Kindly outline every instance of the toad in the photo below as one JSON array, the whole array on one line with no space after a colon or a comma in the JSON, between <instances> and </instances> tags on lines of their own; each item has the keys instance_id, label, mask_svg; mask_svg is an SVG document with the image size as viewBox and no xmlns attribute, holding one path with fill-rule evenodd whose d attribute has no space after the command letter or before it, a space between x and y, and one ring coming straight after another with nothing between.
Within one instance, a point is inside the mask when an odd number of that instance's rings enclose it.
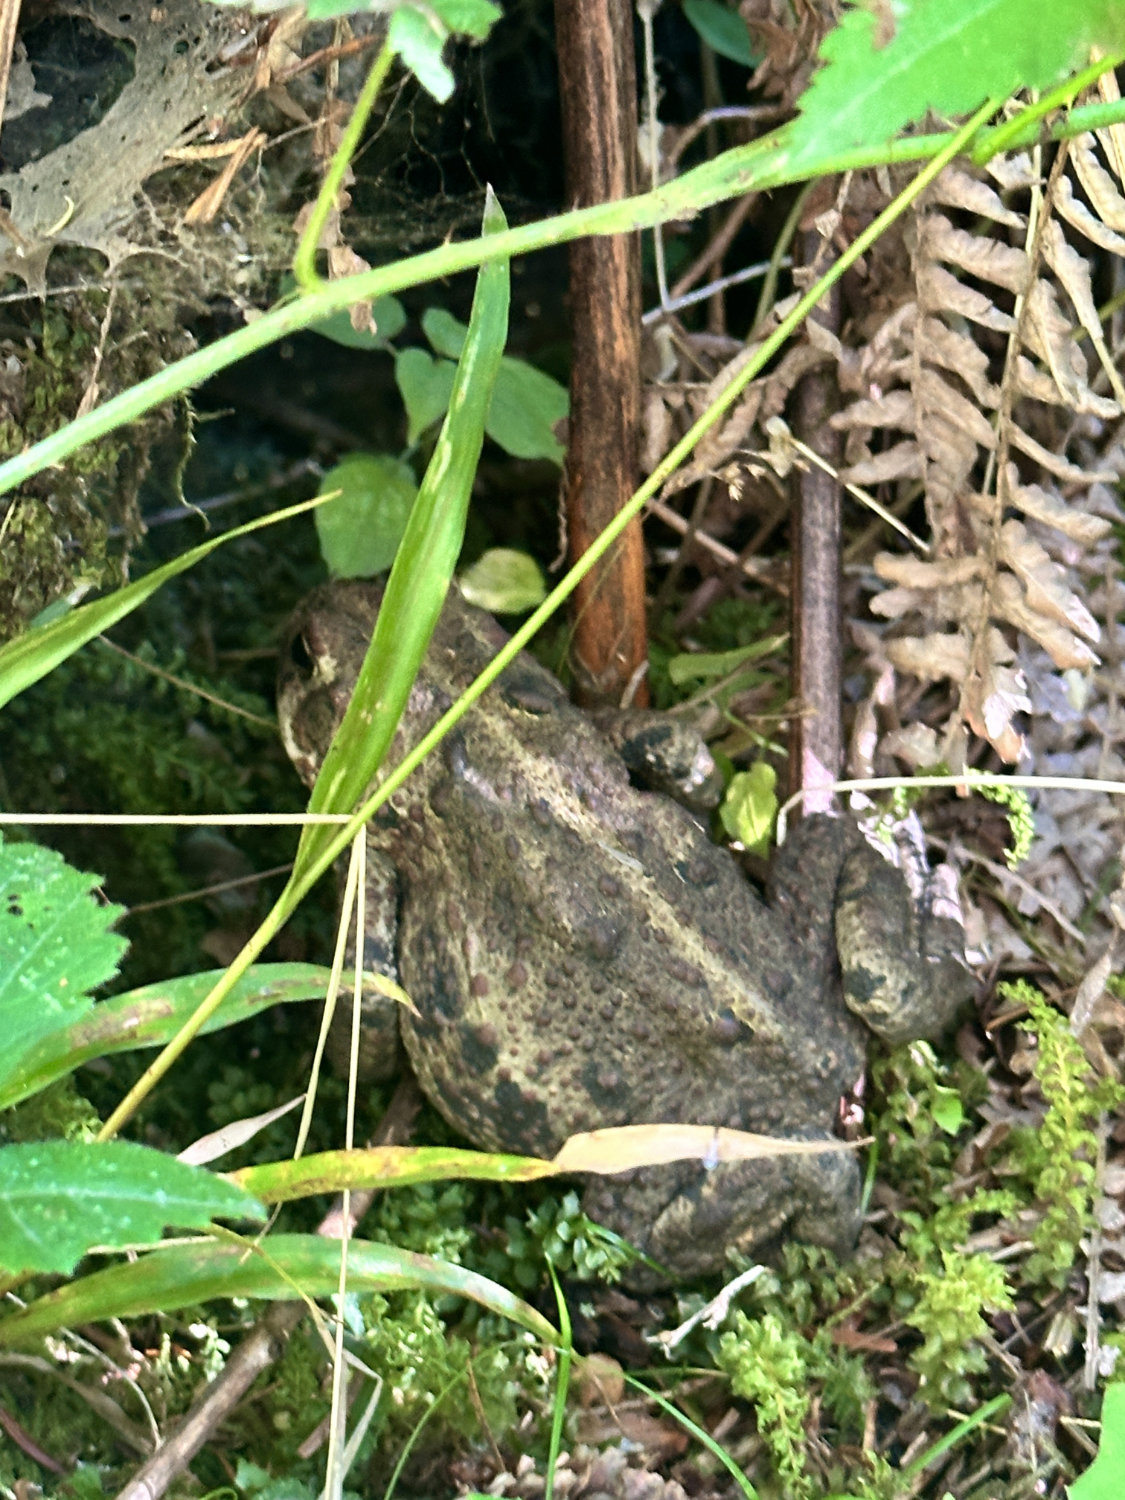
<instances>
[{"instance_id":1,"label":"toad","mask_svg":"<svg viewBox=\"0 0 1125 1500\"><path fill-rule=\"evenodd\" d=\"M550 673L524 652L391 800L370 826L366 966L394 977L413 998L414 1012L376 994L364 999L367 1072L387 1076L397 1067L399 1034L422 1089L454 1128L483 1149L551 1156L572 1133L625 1124L683 1121L808 1140L830 1140L842 1097L860 1078L871 1036L890 1043L939 1033L967 993L959 924L915 909L901 875L845 820L819 815L802 820L775 861L768 902L756 893L729 851L715 845L696 816L668 796L635 787L617 750ZM679 1279L719 1271L730 1249L758 1256L786 1236L848 1252L859 1230L860 1176L852 1153L830 1152L720 1163L681 1162L592 1181L585 1207ZM314 590L293 617L282 659L278 702L286 750L309 785L348 703L380 603L380 584L341 580ZM471 607L452 589L392 748L392 764L426 732L507 638L492 618Z\"/></svg>"}]
</instances>

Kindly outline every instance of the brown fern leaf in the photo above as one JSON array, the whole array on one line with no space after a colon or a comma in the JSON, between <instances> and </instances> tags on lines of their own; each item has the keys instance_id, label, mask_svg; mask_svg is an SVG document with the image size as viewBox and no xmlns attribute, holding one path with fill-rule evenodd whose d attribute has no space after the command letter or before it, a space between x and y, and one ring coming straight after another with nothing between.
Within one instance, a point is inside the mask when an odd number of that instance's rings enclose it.
<instances>
[{"instance_id":1,"label":"brown fern leaf","mask_svg":"<svg viewBox=\"0 0 1125 1500\"><path fill-rule=\"evenodd\" d=\"M1045 191L1025 156L989 168L993 181L1022 200L1018 210L985 178L957 168L943 174L912 226L913 295L893 309L868 342L846 384L860 393L834 420L847 434L847 481L895 486L903 493L920 480L935 544L929 562L880 553L875 570L890 587L874 599L872 609L912 633L894 634L884 643L888 660L900 671L956 684L960 699L939 751L956 764L965 751L965 728L986 739L1006 761L1018 760L1024 745L1014 717L1029 706L1028 686L1014 648L1025 637L1046 652L1053 672L1089 672L1097 663L1098 622L1084 601L1078 563L1100 545L1111 527L1098 488L1115 483L1123 473L1119 451L1092 466L1090 438L1125 409L1125 391L1105 341L1093 293L1091 260L1095 251L1125 249L1125 195L1100 143L1092 135L1059 152Z\"/></svg>"}]
</instances>

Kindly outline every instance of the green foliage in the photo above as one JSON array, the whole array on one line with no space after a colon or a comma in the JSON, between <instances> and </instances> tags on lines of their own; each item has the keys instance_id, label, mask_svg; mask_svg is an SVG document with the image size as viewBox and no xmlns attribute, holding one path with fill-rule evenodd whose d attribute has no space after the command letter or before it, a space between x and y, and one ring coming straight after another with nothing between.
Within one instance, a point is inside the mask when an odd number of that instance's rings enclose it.
<instances>
[{"instance_id":1,"label":"green foliage","mask_svg":"<svg viewBox=\"0 0 1125 1500\"><path fill-rule=\"evenodd\" d=\"M501 360L485 424L487 435L509 454L524 459L545 458L561 465L564 450L554 432L554 426L568 414L569 402L566 390L550 376L521 360L506 356ZM422 317L423 331L437 354L447 361L460 358L467 332L467 328L442 307L432 307ZM436 399L438 389L434 385L430 399ZM411 418L411 429L417 430L416 420Z\"/></svg>"},{"instance_id":2,"label":"green foliage","mask_svg":"<svg viewBox=\"0 0 1125 1500\"><path fill-rule=\"evenodd\" d=\"M156 627L162 645L138 644L139 665L99 645L70 659L4 709L3 801L7 806L81 812L92 807L139 814L158 808L164 812L240 812L282 806L292 779L283 773L266 699L224 680L206 679L187 665L182 651ZM58 829L54 838L72 864L90 863L110 875L113 891L129 905L146 902L155 892L167 896L209 882L208 872L192 869L202 838L167 827L118 829ZM150 912L131 912L128 920L132 949L124 965L126 983L141 983L199 962L200 946L216 914L202 903L178 903ZM267 867L288 858L291 834L270 830L246 836L255 867ZM245 712L233 712L156 674L164 670Z\"/></svg>"},{"instance_id":3,"label":"green foliage","mask_svg":"<svg viewBox=\"0 0 1125 1500\"><path fill-rule=\"evenodd\" d=\"M442 50L447 39L453 34L462 34L478 40L483 39L502 12L499 6L490 0L429 0L425 7L406 4L395 9L388 32L388 43L417 78L420 84L440 102L445 102L452 94L455 80L452 73L442 59ZM320 4L338 7L333 13L340 13L339 0L319 0ZM343 6L343 10L364 9L350 3Z\"/></svg>"},{"instance_id":4,"label":"green foliage","mask_svg":"<svg viewBox=\"0 0 1125 1500\"><path fill-rule=\"evenodd\" d=\"M548 1198L527 1216L526 1231L531 1243L538 1246L540 1263L545 1259L561 1277L571 1275L583 1280L617 1281L624 1267L635 1260L635 1252L619 1236L595 1223L582 1212L578 1194L569 1191L562 1199ZM521 1243L518 1235L511 1240L509 1253L519 1254Z\"/></svg>"},{"instance_id":5,"label":"green foliage","mask_svg":"<svg viewBox=\"0 0 1125 1500\"><path fill-rule=\"evenodd\" d=\"M1003 1267L983 1254L966 1252L941 1244L935 1265L932 1247L938 1237L929 1229L906 1240L907 1251L917 1255L917 1268L911 1278L918 1298L904 1316L905 1321L922 1335L922 1345L911 1352L908 1363L922 1377L920 1396L932 1406L950 1405L964 1409L973 1402L971 1376L985 1371L987 1360L982 1341L989 1331L984 1313L1013 1309L1014 1301Z\"/></svg>"},{"instance_id":6,"label":"green foliage","mask_svg":"<svg viewBox=\"0 0 1125 1500\"><path fill-rule=\"evenodd\" d=\"M17 695L49 674L93 638L125 618L173 578L193 567L220 546L308 509L306 504L275 511L220 535L184 553L142 577L101 598L81 605L62 617L35 627L0 648L0 709Z\"/></svg>"},{"instance_id":7,"label":"green foliage","mask_svg":"<svg viewBox=\"0 0 1125 1500\"><path fill-rule=\"evenodd\" d=\"M109 930L124 909L101 904L91 896L100 878L71 869L57 852L34 845L5 843L0 836L0 887L4 896L0 916L0 1013L4 1018L5 1050L0 1065L0 1078L20 1056L48 1034L61 1029L93 1005L90 992L113 976L126 946L124 939Z\"/></svg>"},{"instance_id":8,"label":"green foliage","mask_svg":"<svg viewBox=\"0 0 1125 1500\"><path fill-rule=\"evenodd\" d=\"M395 357L395 379L407 414L407 442L413 446L434 423L439 420L447 409L453 382L454 367L451 361L435 358L422 348L410 347L400 351Z\"/></svg>"},{"instance_id":9,"label":"green foliage","mask_svg":"<svg viewBox=\"0 0 1125 1500\"><path fill-rule=\"evenodd\" d=\"M381 454L351 453L326 473L319 489L323 495L339 489L338 497L317 508L315 518L321 553L332 577L367 578L389 569L405 531L411 508L417 496L417 486L412 469L400 460Z\"/></svg>"},{"instance_id":10,"label":"green foliage","mask_svg":"<svg viewBox=\"0 0 1125 1500\"><path fill-rule=\"evenodd\" d=\"M893 1180L908 1185L913 1197L936 1206L944 1202L956 1147L956 1134L963 1124L965 1107L984 1095L984 1082L968 1068L954 1074L939 1061L930 1043L916 1042L874 1062L871 1079L876 1090L881 1167Z\"/></svg>"},{"instance_id":11,"label":"green foliage","mask_svg":"<svg viewBox=\"0 0 1125 1500\"><path fill-rule=\"evenodd\" d=\"M166 1227L205 1228L217 1216L261 1221L266 1215L255 1199L234 1184L147 1147L127 1142L88 1142L58 1141L0 1147L0 1269L9 1272L71 1272L93 1244L114 1247L158 1240Z\"/></svg>"},{"instance_id":12,"label":"green foliage","mask_svg":"<svg viewBox=\"0 0 1125 1500\"><path fill-rule=\"evenodd\" d=\"M303 1479L290 1473L276 1476L242 1456L238 1461L234 1478L234 1486L240 1494L252 1500L315 1500L322 1487L314 1478ZM344 1494L349 1497L354 1496L354 1491L345 1490Z\"/></svg>"},{"instance_id":13,"label":"green foliage","mask_svg":"<svg viewBox=\"0 0 1125 1500\"><path fill-rule=\"evenodd\" d=\"M737 10L718 0L683 0L684 15L699 35L701 40L716 53L746 67L754 66L760 58L755 54L746 24Z\"/></svg>"},{"instance_id":14,"label":"green foliage","mask_svg":"<svg viewBox=\"0 0 1125 1500\"><path fill-rule=\"evenodd\" d=\"M742 843L750 852L767 855L777 813L776 770L767 761L756 761L749 771L735 773L728 784L719 811L721 822L728 836Z\"/></svg>"},{"instance_id":15,"label":"green foliage","mask_svg":"<svg viewBox=\"0 0 1125 1500\"><path fill-rule=\"evenodd\" d=\"M482 1410L488 1430L501 1435L515 1427L516 1395L529 1378L525 1363L529 1347L510 1341L476 1350L467 1338L450 1333L432 1298L419 1292L366 1298L363 1309L367 1329L363 1341L366 1363L386 1382L379 1409L382 1422L375 1423L367 1447L386 1444L387 1437L402 1439L441 1401L435 1416L440 1428L465 1440L479 1434ZM467 1396L470 1382L481 1403L479 1411Z\"/></svg>"},{"instance_id":16,"label":"green foliage","mask_svg":"<svg viewBox=\"0 0 1125 1500\"><path fill-rule=\"evenodd\" d=\"M342 309L312 325L310 330L344 347L363 349L387 349L406 324L406 313L398 298L388 295L375 300L369 307L375 330L365 327L357 329L352 322L349 309ZM282 278L281 291L291 293L296 289L296 278L289 274Z\"/></svg>"},{"instance_id":17,"label":"green foliage","mask_svg":"<svg viewBox=\"0 0 1125 1500\"><path fill-rule=\"evenodd\" d=\"M759 1432L768 1447L786 1494L797 1500L808 1500L815 1492L804 1461L805 1425L810 1411L808 1343L770 1312L754 1320L738 1309L734 1312L732 1330L721 1336L717 1365L727 1374L734 1392L754 1406Z\"/></svg>"},{"instance_id":18,"label":"green foliage","mask_svg":"<svg viewBox=\"0 0 1125 1500\"><path fill-rule=\"evenodd\" d=\"M804 1426L814 1397L818 1404L821 1437L833 1421L844 1440L858 1441L864 1429L865 1409L876 1393L860 1357L834 1341L833 1330L841 1309L861 1293L865 1268L855 1265L840 1266L828 1251L815 1247L790 1243L782 1246L780 1269L766 1272L740 1295L754 1306L754 1315L736 1309L729 1330L707 1342L714 1363L729 1376L734 1391L754 1404L759 1430L769 1448L787 1497L822 1494L806 1471ZM860 1476L850 1476L851 1484L860 1483Z\"/></svg>"},{"instance_id":19,"label":"green foliage","mask_svg":"<svg viewBox=\"0 0 1125 1500\"><path fill-rule=\"evenodd\" d=\"M1102 1429L1097 1456L1083 1475L1067 1488L1071 1500L1118 1500L1122 1487L1122 1477L1125 1472L1125 1383L1115 1382L1106 1388L1101 1417Z\"/></svg>"},{"instance_id":20,"label":"green foliage","mask_svg":"<svg viewBox=\"0 0 1125 1500\"><path fill-rule=\"evenodd\" d=\"M1034 814L1027 792L1023 788L993 783L982 783L973 787L984 798L1007 808L1012 843L1005 855L1007 866L1014 870L1027 858L1035 832Z\"/></svg>"},{"instance_id":21,"label":"green foliage","mask_svg":"<svg viewBox=\"0 0 1125 1500\"><path fill-rule=\"evenodd\" d=\"M1065 1017L1052 1008L1039 991L1023 981L999 987L1002 995L1027 1006L1030 1018L1026 1028L1036 1037L1037 1049L1034 1070L1047 1110L1038 1127L1017 1129L1012 1140L1012 1162L1029 1185L1035 1201L1042 1206L1042 1216L1031 1234L1034 1248L1023 1269L1026 1279L1056 1287L1064 1285L1082 1238L1092 1225L1094 1177L1098 1146L1094 1126L1102 1113L1119 1105L1125 1093L1113 1079L1094 1079L1088 1062Z\"/></svg>"},{"instance_id":22,"label":"green foliage","mask_svg":"<svg viewBox=\"0 0 1125 1500\"><path fill-rule=\"evenodd\" d=\"M1086 62L1093 46L1110 55L1125 47L1125 13L1117 0L1055 0L1049 9L1029 11L1026 0L897 0L896 5L853 5L821 44L822 67L801 99L801 112L791 140L796 159L821 150L827 138L841 147L875 146L891 140L900 129L923 118L929 110L946 117L967 114L989 98L1001 101L1021 89L1044 90Z\"/></svg>"},{"instance_id":23,"label":"green foliage","mask_svg":"<svg viewBox=\"0 0 1125 1500\"><path fill-rule=\"evenodd\" d=\"M459 576L460 586L466 598L478 607L497 614L522 613L537 606L546 596L543 574L536 560L527 553L510 548L489 548Z\"/></svg>"},{"instance_id":24,"label":"green foliage","mask_svg":"<svg viewBox=\"0 0 1125 1500\"><path fill-rule=\"evenodd\" d=\"M973 1379L986 1369L987 1359L981 1340L988 1330L984 1314L1012 1307L1012 1295L1002 1268L983 1254L968 1253L962 1248L977 1220L1007 1216L1020 1205L1012 1191L979 1191L962 1198L951 1197L957 1134L964 1122L965 1106L983 1089L983 1080L963 1070L960 1089L951 1087L951 1074L926 1043L915 1042L875 1065L874 1080L884 1097L879 1106L877 1128L885 1175L905 1189L918 1206L901 1208L903 1254L884 1263L874 1300L889 1300L893 1313L921 1334L922 1343L910 1353L908 1364L922 1377L921 1397L932 1405L970 1405L973 1398Z\"/></svg>"},{"instance_id":25,"label":"green foliage","mask_svg":"<svg viewBox=\"0 0 1125 1500\"><path fill-rule=\"evenodd\" d=\"M472 1228L477 1192L469 1182L454 1182L426 1184L384 1195L378 1204L371 1237L414 1252L430 1255L454 1264L462 1264L475 1236Z\"/></svg>"}]
</instances>

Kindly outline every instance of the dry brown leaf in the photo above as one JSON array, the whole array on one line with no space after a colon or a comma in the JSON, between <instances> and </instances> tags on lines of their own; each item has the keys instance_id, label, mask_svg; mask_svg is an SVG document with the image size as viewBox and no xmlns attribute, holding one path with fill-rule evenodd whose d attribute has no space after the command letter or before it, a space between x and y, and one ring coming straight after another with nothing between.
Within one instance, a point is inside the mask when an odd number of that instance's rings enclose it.
<instances>
[{"instance_id":1,"label":"dry brown leaf","mask_svg":"<svg viewBox=\"0 0 1125 1500\"><path fill-rule=\"evenodd\" d=\"M1045 403L1065 406L1080 414L1091 414L1103 419L1113 418L1119 414L1120 407L1117 401L1098 395L1087 385L1083 388L1072 392L1069 398L1065 397L1049 374L1036 366L1023 353L1016 358L1015 383L1017 393Z\"/></svg>"},{"instance_id":2,"label":"dry brown leaf","mask_svg":"<svg viewBox=\"0 0 1125 1500\"><path fill-rule=\"evenodd\" d=\"M1031 606L1022 591L1019 582L1011 574L1000 573L994 582L993 595L996 614L1037 642L1047 651L1058 668L1086 670L1098 664L1099 659L1091 649L1071 631L1064 628Z\"/></svg>"},{"instance_id":3,"label":"dry brown leaf","mask_svg":"<svg viewBox=\"0 0 1125 1500\"><path fill-rule=\"evenodd\" d=\"M933 213L925 216L918 246L918 254L931 260L948 262L978 278L1003 287L1017 295L1025 292L1029 279L1029 266L1026 253L1022 249L955 227L944 215Z\"/></svg>"},{"instance_id":4,"label":"dry brown leaf","mask_svg":"<svg viewBox=\"0 0 1125 1500\"><path fill-rule=\"evenodd\" d=\"M1036 484L1021 485L1018 481L1018 473L1014 465L1009 465L1007 496L1009 503L1019 507L1026 516L1053 528L1081 546L1088 548L1112 531L1112 523L1106 518L1091 513ZM995 503L993 497L973 496L973 500L980 500L982 509L991 514Z\"/></svg>"},{"instance_id":5,"label":"dry brown leaf","mask_svg":"<svg viewBox=\"0 0 1125 1500\"><path fill-rule=\"evenodd\" d=\"M1098 159L1096 149L1096 138L1090 134L1082 134L1070 142L1070 155L1080 182L1090 200L1094 213L1106 229L1125 234L1125 200L1112 173L1106 170Z\"/></svg>"},{"instance_id":6,"label":"dry brown leaf","mask_svg":"<svg viewBox=\"0 0 1125 1500\"><path fill-rule=\"evenodd\" d=\"M1100 629L1087 608L1069 585L1066 572L1028 532L1026 526L1012 518L1000 528L999 555L1023 585L1029 607L1068 626L1090 641L1100 640Z\"/></svg>"},{"instance_id":7,"label":"dry brown leaf","mask_svg":"<svg viewBox=\"0 0 1125 1500\"><path fill-rule=\"evenodd\" d=\"M893 554L884 552L876 555L873 564L876 574L885 581L926 592L963 584L982 576L986 565L983 559L975 555L934 559L922 559L910 554ZM873 608L887 599L887 593L874 596Z\"/></svg>"},{"instance_id":8,"label":"dry brown leaf","mask_svg":"<svg viewBox=\"0 0 1125 1500\"><path fill-rule=\"evenodd\" d=\"M709 1164L782 1155L805 1155L851 1149L849 1144L833 1137L815 1141L781 1139L727 1128L684 1124L655 1124L614 1127L577 1134L566 1140L550 1164L555 1171L606 1174L696 1158Z\"/></svg>"},{"instance_id":9,"label":"dry brown leaf","mask_svg":"<svg viewBox=\"0 0 1125 1500\"><path fill-rule=\"evenodd\" d=\"M927 315L923 320L917 333L928 364L943 368L958 376L968 387L981 407L994 410L999 404L1000 390L988 380L989 359L986 353L963 332L953 329L941 319Z\"/></svg>"},{"instance_id":10,"label":"dry brown leaf","mask_svg":"<svg viewBox=\"0 0 1125 1500\"><path fill-rule=\"evenodd\" d=\"M1062 176L1054 202L1060 214L1076 229L1089 240L1113 254L1120 256L1125 252L1125 237L1117 233L1075 196L1069 179Z\"/></svg>"},{"instance_id":11,"label":"dry brown leaf","mask_svg":"<svg viewBox=\"0 0 1125 1500\"><path fill-rule=\"evenodd\" d=\"M960 281L941 265L924 262L918 268L917 281L920 306L929 312L960 315L981 326L998 332L1009 333L1015 328L1013 318L996 307L989 297Z\"/></svg>"},{"instance_id":12,"label":"dry brown leaf","mask_svg":"<svg viewBox=\"0 0 1125 1500\"><path fill-rule=\"evenodd\" d=\"M1049 472L1068 484L1087 486L1095 483L1114 484L1121 478L1115 469L1087 470L1068 461L1065 457L1046 448L1021 428L1014 426L1011 430L1012 444Z\"/></svg>"},{"instance_id":13,"label":"dry brown leaf","mask_svg":"<svg viewBox=\"0 0 1125 1500\"><path fill-rule=\"evenodd\" d=\"M848 465L841 473L842 481L870 487L883 482L903 479L922 479L924 471L922 452L916 442L904 442Z\"/></svg>"},{"instance_id":14,"label":"dry brown leaf","mask_svg":"<svg viewBox=\"0 0 1125 1500\"><path fill-rule=\"evenodd\" d=\"M995 190L982 178L971 175L957 166L951 165L940 174L930 190L929 201L938 202L964 210L974 215L1021 230L1026 222L1024 216L1007 208Z\"/></svg>"},{"instance_id":15,"label":"dry brown leaf","mask_svg":"<svg viewBox=\"0 0 1125 1500\"><path fill-rule=\"evenodd\" d=\"M833 415L831 419L831 426L839 431L860 427L881 428L896 427L905 432L914 431L914 402L910 392L906 390L892 390L876 398L860 399L851 403L842 411Z\"/></svg>"}]
</instances>

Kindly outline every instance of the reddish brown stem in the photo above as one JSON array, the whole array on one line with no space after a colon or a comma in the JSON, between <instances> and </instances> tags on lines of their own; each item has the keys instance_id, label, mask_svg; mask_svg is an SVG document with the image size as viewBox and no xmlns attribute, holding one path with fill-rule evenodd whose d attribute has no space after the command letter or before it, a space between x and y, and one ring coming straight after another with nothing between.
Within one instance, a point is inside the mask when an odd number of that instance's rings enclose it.
<instances>
[{"instance_id":1,"label":"reddish brown stem","mask_svg":"<svg viewBox=\"0 0 1125 1500\"><path fill-rule=\"evenodd\" d=\"M571 414L564 488L569 556L578 559L635 489L638 469L640 296L638 238L634 234L577 241L570 250L572 339ZM635 191L637 119L632 7L619 0L557 0L555 7L568 197L575 206L622 198ZM630 527L608 558L588 576L575 595L576 623L571 653L578 695L584 702L618 698L646 657L642 539L639 524Z\"/></svg>"}]
</instances>

